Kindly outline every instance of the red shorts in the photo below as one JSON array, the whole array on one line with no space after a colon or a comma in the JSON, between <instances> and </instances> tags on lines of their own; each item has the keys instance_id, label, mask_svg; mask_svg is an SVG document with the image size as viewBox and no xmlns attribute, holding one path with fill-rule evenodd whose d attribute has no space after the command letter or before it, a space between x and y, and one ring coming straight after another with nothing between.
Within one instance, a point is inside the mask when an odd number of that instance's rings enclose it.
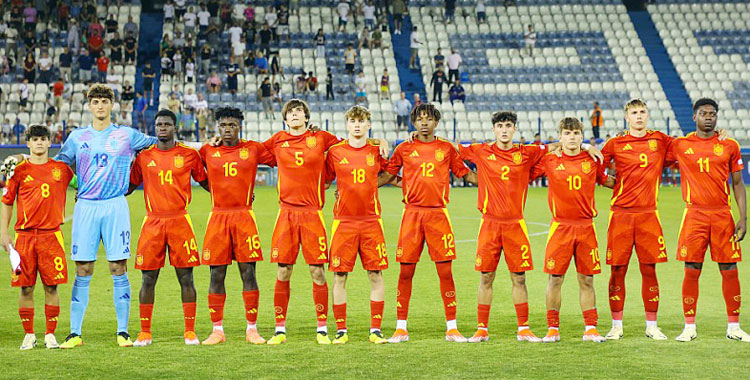
<instances>
[{"instance_id":1,"label":"red shorts","mask_svg":"<svg viewBox=\"0 0 750 380\"><path fill-rule=\"evenodd\" d=\"M446 208L419 208L407 206L403 213L399 235L396 256L397 262L404 263L417 263L420 257L426 240L430 257L434 262L453 261L456 257L454 237L450 218Z\"/></svg>"},{"instance_id":2,"label":"red shorts","mask_svg":"<svg viewBox=\"0 0 750 380\"><path fill-rule=\"evenodd\" d=\"M706 250L710 245L711 258L714 262L723 263L733 263L740 262L742 254L740 244L733 241L735 226L731 210L727 209L703 209L694 207L685 209L680 229L677 259L686 262L703 262Z\"/></svg>"},{"instance_id":3,"label":"red shorts","mask_svg":"<svg viewBox=\"0 0 750 380\"><path fill-rule=\"evenodd\" d=\"M606 264L618 266L628 265L634 247L640 263L651 264L666 262L667 258L666 248L658 211L635 212L619 210L610 211L607 241Z\"/></svg>"},{"instance_id":4,"label":"red shorts","mask_svg":"<svg viewBox=\"0 0 750 380\"><path fill-rule=\"evenodd\" d=\"M272 238L272 247L271 262L290 265L295 264L300 250L300 245L305 260L308 265L321 265L328 262L327 236L322 211L314 209L297 209L281 208L278 214Z\"/></svg>"},{"instance_id":5,"label":"red shorts","mask_svg":"<svg viewBox=\"0 0 750 380\"><path fill-rule=\"evenodd\" d=\"M333 272L352 272L356 261L358 252L364 269L370 271L384 270L388 268L388 261L382 223L382 219L364 220L341 220L337 219L333 222L330 246L330 263L329 270Z\"/></svg>"},{"instance_id":6,"label":"red shorts","mask_svg":"<svg viewBox=\"0 0 750 380\"><path fill-rule=\"evenodd\" d=\"M135 269L144 270L156 270L164 267L168 247L170 264L177 268L186 268L200 265L199 254L191 219L188 214L167 217L145 216L142 225L137 247Z\"/></svg>"},{"instance_id":7,"label":"red shorts","mask_svg":"<svg viewBox=\"0 0 750 380\"><path fill-rule=\"evenodd\" d=\"M505 260L510 272L518 273L533 270L533 264L530 251L527 226L524 220L505 220L483 214L480 224L475 265L476 270L482 272L496 272L501 253L505 253Z\"/></svg>"},{"instance_id":8,"label":"red shorts","mask_svg":"<svg viewBox=\"0 0 750 380\"><path fill-rule=\"evenodd\" d=\"M32 230L28 231L16 231L14 246L20 255L22 272L19 276L11 272L11 286L16 287L29 287L35 285L38 272L44 285L51 286L67 283L67 266L62 232L58 230Z\"/></svg>"},{"instance_id":9,"label":"red shorts","mask_svg":"<svg viewBox=\"0 0 750 380\"><path fill-rule=\"evenodd\" d=\"M223 211L215 210L210 213L203 245L203 250L201 263L205 265L216 266L232 264L232 260L243 263L263 261L259 234L257 229L254 211L245 209L241 210Z\"/></svg>"},{"instance_id":10,"label":"red shorts","mask_svg":"<svg viewBox=\"0 0 750 380\"><path fill-rule=\"evenodd\" d=\"M577 273L585 275L593 275L601 272L596 231L593 222L589 220L579 222L577 221L572 223L553 221L551 225L546 247L545 262L545 273L556 275L564 275L567 271L570 262L574 257Z\"/></svg>"}]
</instances>

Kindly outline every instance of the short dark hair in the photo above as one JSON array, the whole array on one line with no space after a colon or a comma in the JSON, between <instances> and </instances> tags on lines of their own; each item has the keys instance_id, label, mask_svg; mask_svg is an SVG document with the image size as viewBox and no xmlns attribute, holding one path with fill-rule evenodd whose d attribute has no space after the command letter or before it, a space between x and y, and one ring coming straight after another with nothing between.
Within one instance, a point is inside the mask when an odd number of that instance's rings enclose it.
<instances>
[{"instance_id":1,"label":"short dark hair","mask_svg":"<svg viewBox=\"0 0 750 380\"><path fill-rule=\"evenodd\" d=\"M33 137L43 137L49 139L51 138L50 132L46 125L38 124L33 124L26 129L25 134L26 140L29 141Z\"/></svg>"},{"instance_id":2,"label":"short dark hair","mask_svg":"<svg viewBox=\"0 0 750 380\"><path fill-rule=\"evenodd\" d=\"M509 111L497 111L499 112L495 112L492 116L492 123L493 125L499 122L504 122L509 121L513 123L515 126L517 123L517 115L515 112Z\"/></svg>"},{"instance_id":3,"label":"short dark hair","mask_svg":"<svg viewBox=\"0 0 750 380\"><path fill-rule=\"evenodd\" d=\"M706 105L710 105L714 107L717 112L719 111L719 107L717 102L714 100L710 98L699 98L695 103L693 107L693 111L694 113L702 106Z\"/></svg>"},{"instance_id":4,"label":"short dark hair","mask_svg":"<svg viewBox=\"0 0 750 380\"><path fill-rule=\"evenodd\" d=\"M241 122L245 119L242 111L237 108L229 107L222 107L217 109L215 113L215 117L216 121L218 121L223 118L233 118L237 119Z\"/></svg>"},{"instance_id":5,"label":"short dark hair","mask_svg":"<svg viewBox=\"0 0 750 380\"><path fill-rule=\"evenodd\" d=\"M415 123L417 119L420 115L423 112L427 113L429 117L435 119L435 121L439 121L441 118L441 113L433 104L429 103L422 103L417 106L413 108L410 117L412 123Z\"/></svg>"},{"instance_id":6,"label":"short dark hair","mask_svg":"<svg viewBox=\"0 0 750 380\"><path fill-rule=\"evenodd\" d=\"M175 114L175 113L168 109L161 109L155 114L154 123L159 116L165 116L171 118L175 127L177 124L177 118Z\"/></svg>"}]
</instances>

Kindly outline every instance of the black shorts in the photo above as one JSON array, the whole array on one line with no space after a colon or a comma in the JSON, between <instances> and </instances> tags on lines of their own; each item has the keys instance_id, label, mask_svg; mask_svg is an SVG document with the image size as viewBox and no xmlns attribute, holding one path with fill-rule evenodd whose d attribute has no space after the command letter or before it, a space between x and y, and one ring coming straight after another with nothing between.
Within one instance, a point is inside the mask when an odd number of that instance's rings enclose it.
<instances>
[{"instance_id":1,"label":"black shorts","mask_svg":"<svg viewBox=\"0 0 750 380\"><path fill-rule=\"evenodd\" d=\"M19 106L21 107L25 107L27 106L28 98L22 98L21 100L20 98Z\"/></svg>"},{"instance_id":2,"label":"black shorts","mask_svg":"<svg viewBox=\"0 0 750 380\"><path fill-rule=\"evenodd\" d=\"M143 82L144 90L147 91L152 91L153 87L153 79L149 78L148 79L144 79Z\"/></svg>"},{"instance_id":3,"label":"black shorts","mask_svg":"<svg viewBox=\"0 0 750 380\"><path fill-rule=\"evenodd\" d=\"M397 13L393 15L394 20L397 21L402 21L403 16L404 15L400 14Z\"/></svg>"}]
</instances>

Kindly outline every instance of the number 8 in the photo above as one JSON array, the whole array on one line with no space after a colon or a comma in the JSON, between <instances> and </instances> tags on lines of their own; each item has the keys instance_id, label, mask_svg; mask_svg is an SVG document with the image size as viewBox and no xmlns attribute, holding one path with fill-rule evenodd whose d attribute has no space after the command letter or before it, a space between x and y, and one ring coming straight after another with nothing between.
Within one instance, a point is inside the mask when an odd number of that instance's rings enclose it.
<instances>
[{"instance_id":1,"label":"number 8","mask_svg":"<svg viewBox=\"0 0 750 380\"><path fill-rule=\"evenodd\" d=\"M55 270L60 271L62 271L64 268L64 262L63 258L59 257L55 257L53 260L53 262L55 266Z\"/></svg>"}]
</instances>

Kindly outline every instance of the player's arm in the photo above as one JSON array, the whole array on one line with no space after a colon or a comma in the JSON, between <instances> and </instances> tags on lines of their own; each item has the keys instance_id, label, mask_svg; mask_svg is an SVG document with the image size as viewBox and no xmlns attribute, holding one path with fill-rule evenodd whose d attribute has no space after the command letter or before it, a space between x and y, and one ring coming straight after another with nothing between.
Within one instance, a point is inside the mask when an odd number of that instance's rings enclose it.
<instances>
[{"instance_id":1,"label":"player's arm","mask_svg":"<svg viewBox=\"0 0 750 380\"><path fill-rule=\"evenodd\" d=\"M205 190L210 192L210 188L208 179L199 182L199 185Z\"/></svg>"},{"instance_id":2,"label":"player's arm","mask_svg":"<svg viewBox=\"0 0 750 380\"><path fill-rule=\"evenodd\" d=\"M402 187L402 177L386 172L381 172L378 177L378 188L387 185L392 185L398 187Z\"/></svg>"},{"instance_id":3,"label":"player's arm","mask_svg":"<svg viewBox=\"0 0 750 380\"><path fill-rule=\"evenodd\" d=\"M473 162L476 158L476 153L474 149L477 145L471 145L468 147L464 146L457 141L452 143L457 150L461 160L466 161ZM464 180L477 186L478 186L478 177L476 171L471 171L463 177Z\"/></svg>"},{"instance_id":4,"label":"player's arm","mask_svg":"<svg viewBox=\"0 0 750 380\"><path fill-rule=\"evenodd\" d=\"M742 171L736 171L732 173L732 181L733 191L740 215L736 223L735 228L734 241L738 242L743 240L746 232L746 220L747 216L746 211L746 190L743 182Z\"/></svg>"},{"instance_id":5,"label":"player's arm","mask_svg":"<svg viewBox=\"0 0 750 380\"><path fill-rule=\"evenodd\" d=\"M125 195L127 196L133 193L134 190L143 183L143 178L140 164L142 160L142 155L138 155L131 166L129 185L128 189Z\"/></svg>"},{"instance_id":6,"label":"player's arm","mask_svg":"<svg viewBox=\"0 0 750 380\"><path fill-rule=\"evenodd\" d=\"M470 170L466 175L462 177L464 180L477 186L478 186L478 180L477 173L473 171Z\"/></svg>"},{"instance_id":7,"label":"player's arm","mask_svg":"<svg viewBox=\"0 0 750 380\"><path fill-rule=\"evenodd\" d=\"M11 219L13 209L13 205L11 203L10 205L3 203L0 212L0 244L2 244L2 248L7 252L9 252L9 246L11 242L9 231L9 226Z\"/></svg>"},{"instance_id":8,"label":"player's arm","mask_svg":"<svg viewBox=\"0 0 750 380\"><path fill-rule=\"evenodd\" d=\"M135 151L139 151L157 143L158 139L155 137L147 135L135 129L131 129L131 148Z\"/></svg>"}]
</instances>

